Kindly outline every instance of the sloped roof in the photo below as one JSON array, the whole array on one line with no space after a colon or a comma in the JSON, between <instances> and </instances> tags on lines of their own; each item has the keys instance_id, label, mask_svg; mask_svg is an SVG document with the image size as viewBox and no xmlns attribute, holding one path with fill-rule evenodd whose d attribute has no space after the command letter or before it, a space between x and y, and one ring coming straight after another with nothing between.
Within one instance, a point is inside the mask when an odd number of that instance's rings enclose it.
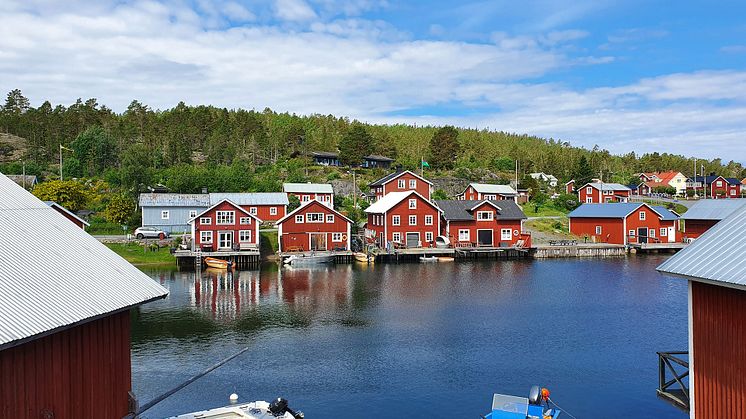
<instances>
[{"instance_id":1,"label":"sloped roof","mask_svg":"<svg viewBox=\"0 0 746 419\"><path fill-rule=\"evenodd\" d=\"M470 183L464 191L470 186L474 188L478 192L482 194L497 194L505 196L513 196L517 194L515 189L508 185L489 184L479 183Z\"/></svg>"},{"instance_id":2,"label":"sloped roof","mask_svg":"<svg viewBox=\"0 0 746 419\"><path fill-rule=\"evenodd\" d=\"M590 186L594 188L602 191L606 191L610 190L615 191L630 191L631 189L627 186L616 183L608 183L592 182L594 183L589 183L583 186L584 187Z\"/></svg>"},{"instance_id":3,"label":"sloped roof","mask_svg":"<svg viewBox=\"0 0 746 419\"><path fill-rule=\"evenodd\" d=\"M168 291L55 210L42 202L0 173L0 229L3 233L0 237L0 335L0 350L45 335L153 300L165 297Z\"/></svg>"},{"instance_id":4,"label":"sloped roof","mask_svg":"<svg viewBox=\"0 0 746 419\"><path fill-rule=\"evenodd\" d=\"M567 215L571 218L623 218L635 211L641 206L646 206L655 212L664 220L675 220L679 218L677 215L664 207L648 205L644 203L606 203L600 204L584 203Z\"/></svg>"},{"instance_id":5,"label":"sloped roof","mask_svg":"<svg viewBox=\"0 0 746 419\"><path fill-rule=\"evenodd\" d=\"M333 189L330 184L312 183L284 183L283 188L284 192L289 193L333 193Z\"/></svg>"},{"instance_id":6,"label":"sloped roof","mask_svg":"<svg viewBox=\"0 0 746 419\"><path fill-rule=\"evenodd\" d=\"M677 171L666 171L658 174L658 176L664 184L665 183L669 183L674 178L681 173Z\"/></svg>"},{"instance_id":7,"label":"sloped roof","mask_svg":"<svg viewBox=\"0 0 746 419\"><path fill-rule=\"evenodd\" d=\"M83 224L87 226L90 226L90 224L78 216L61 205L53 201L42 201L47 205L51 207L56 208L57 208L74 218Z\"/></svg>"},{"instance_id":8,"label":"sloped roof","mask_svg":"<svg viewBox=\"0 0 746 419\"><path fill-rule=\"evenodd\" d=\"M350 223L353 223L353 221L339 212L333 208L329 207L324 203L315 199L313 199L303 204L274 223L278 225L290 218L303 209L315 203L321 205L324 210L331 212L345 220Z\"/></svg>"},{"instance_id":9,"label":"sloped roof","mask_svg":"<svg viewBox=\"0 0 746 419\"><path fill-rule=\"evenodd\" d=\"M443 211L443 217L449 221L466 221L474 219L472 209L481 204L487 202L497 208L497 219L510 220L526 219L527 218L523 212L517 204L511 200L436 200L432 202Z\"/></svg>"},{"instance_id":10,"label":"sloped roof","mask_svg":"<svg viewBox=\"0 0 746 419\"><path fill-rule=\"evenodd\" d=\"M380 178L369 184L369 186L373 187L377 186L381 186L397 178L406 173L408 173L412 175L429 184L433 183L419 175L415 173L408 170L403 171L397 171L389 174L381 178Z\"/></svg>"},{"instance_id":11,"label":"sloped roof","mask_svg":"<svg viewBox=\"0 0 746 419\"><path fill-rule=\"evenodd\" d=\"M365 160L370 160L388 162L392 162L395 160L393 159L385 156L373 154L364 157Z\"/></svg>"},{"instance_id":12,"label":"sloped roof","mask_svg":"<svg viewBox=\"0 0 746 419\"><path fill-rule=\"evenodd\" d=\"M703 182L708 185L715 181L717 179L722 177L728 183L733 185L740 184L739 180L735 178L727 178L722 176L716 175L708 175L706 176L696 176L694 179L695 182Z\"/></svg>"},{"instance_id":13,"label":"sloped roof","mask_svg":"<svg viewBox=\"0 0 746 419\"><path fill-rule=\"evenodd\" d=\"M409 191L397 192L392 192L385 195L380 199L368 207L365 211L367 213L371 213L378 214L386 212L405 199L414 194L430 205L434 207L439 211L443 211L413 189Z\"/></svg>"},{"instance_id":14,"label":"sloped roof","mask_svg":"<svg viewBox=\"0 0 746 419\"><path fill-rule=\"evenodd\" d=\"M245 215L252 217L260 223L263 221L255 215L244 209L242 207L228 199L224 199L217 202L211 206L195 216L189 219L190 223L198 218L202 217L205 214L209 212L219 205L223 203L229 203L233 207L240 211Z\"/></svg>"},{"instance_id":15,"label":"sloped roof","mask_svg":"<svg viewBox=\"0 0 746 419\"><path fill-rule=\"evenodd\" d=\"M683 214L681 218L685 220L722 220L739 208L746 205L746 199L737 199L704 199L697 202L688 209L686 213Z\"/></svg>"},{"instance_id":16,"label":"sloped roof","mask_svg":"<svg viewBox=\"0 0 746 419\"><path fill-rule=\"evenodd\" d=\"M7 177L19 185L23 186L25 181L26 187L32 186L38 183L37 176L33 175L7 175Z\"/></svg>"},{"instance_id":17,"label":"sloped roof","mask_svg":"<svg viewBox=\"0 0 746 419\"><path fill-rule=\"evenodd\" d=\"M746 289L746 236L746 206L742 206L707 231L691 244L667 260L656 268L659 272L682 276L692 280L712 283Z\"/></svg>"},{"instance_id":18,"label":"sloped roof","mask_svg":"<svg viewBox=\"0 0 746 419\"><path fill-rule=\"evenodd\" d=\"M288 205L288 200L287 195L283 192L259 192L255 193L209 193L211 204L227 199L236 204L244 206L253 205Z\"/></svg>"},{"instance_id":19,"label":"sloped roof","mask_svg":"<svg viewBox=\"0 0 746 419\"><path fill-rule=\"evenodd\" d=\"M169 193L141 193L139 199L139 207L159 207L163 206L174 207L210 207L210 196L207 194L191 194Z\"/></svg>"}]
</instances>

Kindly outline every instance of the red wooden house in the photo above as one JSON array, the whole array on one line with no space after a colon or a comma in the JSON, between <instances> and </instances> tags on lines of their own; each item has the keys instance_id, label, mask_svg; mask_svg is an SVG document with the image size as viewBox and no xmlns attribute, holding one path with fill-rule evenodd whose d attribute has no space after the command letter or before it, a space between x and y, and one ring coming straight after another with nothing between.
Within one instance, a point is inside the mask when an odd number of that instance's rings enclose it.
<instances>
[{"instance_id":1,"label":"red wooden house","mask_svg":"<svg viewBox=\"0 0 746 419\"><path fill-rule=\"evenodd\" d=\"M568 215L570 233L579 236L586 236L597 242L619 244L673 242L678 242L682 239L679 230L679 216L663 207L653 206L643 203L617 203L613 204L583 204Z\"/></svg>"},{"instance_id":2,"label":"red wooden house","mask_svg":"<svg viewBox=\"0 0 746 419\"><path fill-rule=\"evenodd\" d=\"M259 218L240 206L225 198L190 220L194 250L201 250L207 252L212 252L257 249L259 241L259 226L262 222Z\"/></svg>"},{"instance_id":3,"label":"red wooden house","mask_svg":"<svg viewBox=\"0 0 746 419\"><path fill-rule=\"evenodd\" d=\"M302 205L312 200L316 200L321 202L329 207L334 208L334 194L332 186L329 184L307 183L283 183L283 191L290 196L296 196Z\"/></svg>"},{"instance_id":4,"label":"red wooden house","mask_svg":"<svg viewBox=\"0 0 746 419\"><path fill-rule=\"evenodd\" d=\"M0 263L0 417L17 419L60 418L92 419L105 418L122 418L134 412L136 404L132 396L130 354L130 309L144 303L166 297L168 291L101 243L6 177L0 174L0 189L4 191L1 221L4 229L0 244L3 251Z\"/></svg>"},{"instance_id":5,"label":"red wooden house","mask_svg":"<svg viewBox=\"0 0 746 419\"><path fill-rule=\"evenodd\" d=\"M509 185L486 184L478 183L470 183L462 193L457 196L457 199L462 200L511 200L516 201L518 193Z\"/></svg>"},{"instance_id":6,"label":"red wooden house","mask_svg":"<svg viewBox=\"0 0 746 419\"><path fill-rule=\"evenodd\" d=\"M316 251L336 250L338 249L349 250L350 246L352 221L326 204L316 200L313 200L304 204L281 219L277 221L279 249L282 252L315 250Z\"/></svg>"},{"instance_id":7,"label":"red wooden house","mask_svg":"<svg viewBox=\"0 0 746 419\"><path fill-rule=\"evenodd\" d=\"M693 189L698 195L716 199L729 198L740 198L741 194L741 182L735 178L725 178L722 176L711 175L707 176L696 176L695 179L689 179L687 183L687 189Z\"/></svg>"},{"instance_id":8,"label":"red wooden house","mask_svg":"<svg viewBox=\"0 0 746 419\"><path fill-rule=\"evenodd\" d=\"M632 190L628 187L617 183L613 183L591 182L578 189L580 203L597 203L620 202L626 202L631 195Z\"/></svg>"},{"instance_id":9,"label":"red wooden house","mask_svg":"<svg viewBox=\"0 0 746 419\"><path fill-rule=\"evenodd\" d=\"M391 192L386 195L367 208L368 218L366 235L370 239L375 241L379 247L385 247L390 241L395 246L411 248L422 247L434 247L435 239L441 230L441 209L416 191L412 190L407 192Z\"/></svg>"},{"instance_id":10,"label":"red wooden house","mask_svg":"<svg viewBox=\"0 0 746 419\"><path fill-rule=\"evenodd\" d=\"M258 193L210 193L210 202L212 205L226 199L240 206L251 214L257 217L264 222L274 222L280 219L286 215L288 202L287 194L283 192L260 192Z\"/></svg>"},{"instance_id":11,"label":"red wooden house","mask_svg":"<svg viewBox=\"0 0 746 419\"><path fill-rule=\"evenodd\" d=\"M746 206L741 206L690 245L667 260L656 269L662 273L686 279L688 283L688 368L688 396L683 401L690 411L690 417L699 419L746 418L746 358L744 354L746 307L746 265L743 258L746 253ZM658 393L662 396L675 400L681 398L682 394L667 391L665 383L661 383ZM662 381L666 381L671 376L664 376Z\"/></svg>"},{"instance_id":12,"label":"red wooden house","mask_svg":"<svg viewBox=\"0 0 746 419\"><path fill-rule=\"evenodd\" d=\"M53 201L44 201L45 205L46 204L58 212L77 226L82 229L85 230L86 227L90 226L90 224L72 212L60 205Z\"/></svg>"},{"instance_id":13,"label":"red wooden house","mask_svg":"<svg viewBox=\"0 0 746 419\"><path fill-rule=\"evenodd\" d=\"M424 178L411 171L399 171L383 177L369 184L370 192L375 195L375 200L379 200L389 193L396 192L415 191L429 201L431 195L432 183Z\"/></svg>"},{"instance_id":14,"label":"red wooden house","mask_svg":"<svg viewBox=\"0 0 746 419\"><path fill-rule=\"evenodd\" d=\"M530 235L523 234L522 223L527 218L518 205L512 200L437 200L433 202L443 211L443 222L441 226L441 235L447 237L454 247L502 247L511 246L530 247Z\"/></svg>"},{"instance_id":15,"label":"red wooden house","mask_svg":"<svg viewBox=\"0 0 746 419\"><path fill-rule=\"evenodd\" d=\"M568 194L573 194L576 192L575 189L575 181L574 179L565 183L565 193Z\"/></svg>"}]
</instances>

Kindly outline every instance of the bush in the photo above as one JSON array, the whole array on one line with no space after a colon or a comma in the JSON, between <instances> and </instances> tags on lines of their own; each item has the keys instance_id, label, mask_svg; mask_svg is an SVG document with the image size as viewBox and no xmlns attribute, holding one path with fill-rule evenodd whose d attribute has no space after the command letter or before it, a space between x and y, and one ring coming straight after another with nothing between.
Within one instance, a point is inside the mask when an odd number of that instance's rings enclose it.
<instances>
[{"instance_id":1,"label":"bush","mask_svg":"<svg viewBox=\"0 0 746 419\"><path fill-rule=\"evenodd\" d=\"M686 192L687 197L691 197L690 198L694 196L695 195L695 191L692 189L688 190Z\"/></svg>"},{"instance_id":2,"label":"bush","mask_svg":"<svg viewBox=\"0 0 746 419\"><path fill-rule=\"evenodd\" d=\"M437 189L433 192L432 196L432 200L447 200L448 196L446 192L442 189Z\"/></svg>"},{"instance_id":3,"label":"bush","mask_svg":"<svg viewBox=\"0 0 746 419\"><path fill-rule=\"evenodd\" d=\"M554 206L561 210L573 211L579 204L577 195L564 193L559 195L554 201Z\"/></svg>"}]
</instances>

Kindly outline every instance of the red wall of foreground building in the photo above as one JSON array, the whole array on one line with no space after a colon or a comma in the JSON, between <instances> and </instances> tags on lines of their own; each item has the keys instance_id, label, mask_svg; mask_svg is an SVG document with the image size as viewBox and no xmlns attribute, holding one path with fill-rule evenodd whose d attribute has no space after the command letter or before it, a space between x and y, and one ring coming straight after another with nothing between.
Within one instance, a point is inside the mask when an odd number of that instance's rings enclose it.
<instances>
[{"instance_id":1,"label":"red wall of foreground building","mask_svg":"<svg viewBox=\"0 0 746 419\"><path fill-rule=\"evenodd\" d=\"M507 220L481 221L473 220L471 221L450 221L449 234L446 234L445 227L443 227L443 235L447 235L453 246L463 246L466 244L459 242L459 230L465 229L469 230L470 239L470 243L475 246L477 245L477 230L492 230L492 247L499 247L501 244L505 246L513 246L521 237L521 224L520 220ZM502 229L510 229L510 240L503 240L501 234Z\"/></svg>"},{"instance_id":2,"label":"red wall of foreground building","mask_svg":"<svg viewBox=\"0 0 746 419\"><path fill-rule=\"evenodd\" d=\"M195 220L195 228L194 235L195 249L201 249L209 243L202 243L201 231L212 231L212 251L217 251L219 244L219 232L229 231L233 233L232 243L239 243L239 231L243 230L247 230L251 231L251 240L245 243L254 245L258 245L259 235L259 227L256 219L242 212L235 206L228 202L223 202L212 209L207 213L202 215ZM230 225L220 225L216 224L216 211L235 211L234 223ZM211 218L211 224L202 224L201 218ZM249 224L239 224L242 217L249 218Z\"/></svg>"},{"instance_id":3,"label":"red wall of foreground building","mask_svg":"<svg viewBox=\"0 0 746 419\"><path fill-rule=\"evenodd\" d=\"M416 180L416 186L414 190L427 199L430 199L430 185L420 178L409 173L405 173L383 185L383 193L375 192L378 198L392 192L403 192L412 190L410 187L410 180ZM404 188L399 188L399 180L404 180L405 182Z\"/></svg>"},{"instance_id":4,"label":"red wall of foreground building","mask_svg":"<svg viewBox=\"0 0 746 419\"><path fill-rule=\"evenodd\" d=\"M681 234L679 230L678 220L666 221L662 221L656 213L646 206L642 206L627 217L626 227L628 235L629 230L635 230L635 237L629 237L629 243L638 243L638 228L645 227L649 230L655 229L655 234L648 233L649 238L648 243L658 242L652 238L654 237L662 242L681 242ZM674 235L673 240L669 240L668 235L662 237L660 229L669 227L673 227ZM643 210L646 214L645 220L638 219Z\"/></svg>"},{"instance_id":5,"label":"red wall of foreground building","mask_svg":"<svg viewBox=\"0 0 746 419\"><path fill-rule=\"evenodd\" d=\"M368 214L368 229L373 230L375 234L374 238L381 247L385 246L386 242L393 241L393 237L395 232L400 234L402 244L406 244L406 233L418 233L422 247L432 247L435 245L434 241L439 233L440 212L433 205L414 194L411 195L390 209L385 215L384 223L377 223L376 218L384 216L381 214ZM417 199L417 209L409 209L409 199ZM416 225L412 226L409 225L409 215L417 216ZM431 215L433 219L432 225L425 225L425 215ZM396 214L400 217L400 226L393 226L393 218ZM426 242L425 232L431 232L433 236L433 242ZM382 242L381 235L386 233Z\"/></svg>"},{"instance_id":6,"label":"red wall of foreground building","mask_svg":"<svg viewBox=\"0 0 746 419\"><path fill-rule=\"evenodd\" d=\"M697 238L703 234L718 222L718 220L685 220L683 225L684 231L683 236L689 238Z\"/></svg>"},{"instance_id":7,"label":"red wall of foreground building","mask_svg":"<svg viewBox=\"0 0 746 419\"><path fill-rule=\"evenodd\" d=\"M81 419L120 418L128 414L128 393L131 388L130 345L130 311L125 311L7 349L0 352L0 417L18 419L30 418Z\"/></svg>"},{"instance_id":8,"label":"red wall of foreground building","mask_svg":"<svg viewBox=\"0 0 746 419\"><path fill-rule=\"evenodd\" d=\"M694 410L696 419L746 419L746 357L743 352L746 347L746 326L743 321L746 317L746 291L695 282L691 282L692 310L692 348L690 348L690 361L693 365L694 389Z\"/></svg>"},{"instance_id":9,"label":"red wall of foreground building","mask_svg":"<svg viewBox=\"0 0 746 419\"><path fill-rule=\"evenodd\" d=\"M583 236L587 235L597 242L619 244L625 244L624 237L623 220L620 218L570 218L570 232L575 235L579 236ZM596 234L596 226L601 226L601 234Z\"/></svg>"},{"instance_id":10,"label":"red wall of foreground building","mask_svg":"<svg viewBox=\"0 0 746 419\"><path fill-rule=\"evenodd\" d=\"M311 238L311 233L318 234L325 234L327 250L332 250L336 248L344 248L349 250L350 246L350 226L348 221L337 213L319 202L315 201L303 207L282 222L280 226L281 230L279 238L280 251L287 251L294 248L305 251L310 250ZM324 223L310 223L306 222L308 213L324 213ZM333 241L334 233L341 233L343 236L341 241ZM326 223L327 215L334 215L334 223ZM302 214L304 221L303 223L297 223L295 217Z\"/></svg>"},{"instance_id":11,"label":"red wall of foreground building","mask_svg":"<svg viewBox=\"0 0 746 419\"><path fill-rule=\"evenodd\" d=\"M245 210L251 213L251 208L256 208L256 216L263 222L275 222L277 221L286 215L286 205L242 205L241 207ZM271 215L270 212L272 207L277 208L277 215Z\"/></svg>"}]
</instances>

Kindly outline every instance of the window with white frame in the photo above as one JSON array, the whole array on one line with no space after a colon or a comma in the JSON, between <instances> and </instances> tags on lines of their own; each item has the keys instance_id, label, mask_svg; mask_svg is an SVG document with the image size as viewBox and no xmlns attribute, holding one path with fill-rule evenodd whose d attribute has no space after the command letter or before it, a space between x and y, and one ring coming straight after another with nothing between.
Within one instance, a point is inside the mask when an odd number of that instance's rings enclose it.
<instances>
[{"instance_id":1,"label":"window with white frame","mask_svg":"<svg viewBox=\"0 0 746 419\"><path fill-rule=\"evenodd\" d=\"M510 228L504 228L502 229L501 230L501 240L511 240L512 238L512 233Z\"/></svg>"},{"instance_id":2,"label":"window with white frame","mask_svg":"<svg viewBox=\"0 0 746 419\"><path fill-rule=\"evenodd\" d=\"M433 225L433 216L431 215L425 215L424 220L425 225L429 226Z\"/></svg>"},{"instance_id":3,"label":"window with white frame","mask_svg":"<svg viewBox=\"0 0 746 419\"><path fill-rule=\"evenodd\" d=\"M309 202L310 200L310 196L308 195L302 195L301 198L301 202Z\"/></svg>"},{"instance_id":4,"label":"window with white frame","mask_svg":"<svg viewBox=\"0 0 746 419\"><path fill-rule=\"evenodd\" d=\"M200 243L203 244L210 244L212 243L213 233L212 231L200 231Z\"/></svg>"},{"instance_id":5,"label":"window with white frame","mask_svg":"<svg viewBox=\"0 0 746 419\"><path fill-rule=\"evenodd\" d=\"M398 188L400 189L404 189L405 187L405 180L403 179L399 179L398 182Z\"/></svg>"},{"instance_id":6,"label":"window with white frame","mask_svg":"<svg viewBox=\"0 0 746 419\"><path fill-rule=\"evenodd\" d=\"M736 191L735 189L731 189L730 191L730 195L734 196L736 195Z\"/></svg>"},{"instance_id":7,"label":"window with white frame","mask_svg":"<svg viewBox=\"0 0 746 419\"><path fill-rule=\"evenodd\" d=\"M417 224L417 216L415 215L410 215L408 219L410 227L411 226L416 226Z\"/></svg>"},{"instance_id":8,"label":"window with white frame","mask_svg":"<svg viewBox=\"0 0 746 419\"><path fill-rule=\"evenodd\" d=\"M409 188L411 189L415 189L416 187L416 181L415 179L411 179L410 181L409 179Z\"/></svg>"},{"instance_id":9,"label":"window with white frame","mask_svg":"<svg viewBox=\"0 0 746 419\"><path fill-rule=\"evenodd\" d=\"M635 235L635 231L636 230L632 229L628 231L628 235L631 237L634 237Z\"/></svg>"},{"instance_id":10,"label":"window with white frame","mask_svg":"<svg viewBox=\"0 0 746 419\"><path fill-rule=\"evenodd\" d=\"M161 219L166 220L168 220L170 216L170 214L168 210L163 210L165 211L161 211Z\"/></svg>"},{"instance_id":11,"label":"window with white frame","mask_svg":"<svg viewBox=\"0 0 746 419\"><path fill-rule=\"evenodd\" d=\"M595 234L600 235L602 232L602 226L598 225L596 226L595 227Z\"/></svg>"},{"instance_id":12,"label":"window with white frame","mask_svg":"<svg viewBox=\"0 0 746 419\"><path fill-rule=\"evenodd\" d=\"M200 220L200 224L205 225L211 225L212 223L212 219L209 217L201 217Z\"/></svg>"},{"instance_id":13,"label":"window with white frame","mask_svg":"<svg viewBox=\"0 0 746 419\"><path fill-rule=\"evenodd\" d=\"M216 211L216 225L231 225L235 223L235 211Z\"/></svg>"},{"instance_id":14,"label":"window with white frame","mask_svg":"<svg viewBox=\"0 0 746 419\"><path fill-rule=\"evenodd\" d=\"M417 207L417 200L415 199L409 199L408 204L409 202L409 209L416 209Z\"/></svg>"},{"instance_id":15,"label":"window with white frame","mask_svg":"<svg viewBox=\"0 0 746 419\"><path fill-rule=\"evenodd\" d=\"M297 224L301 224L304 223L304 216L301 214L295 216L295 221Z\"/></svg>"},{"instance_id":16,"label":"window with white frame","mask_svg":"<svg viewBox=\"0 0 746 419\"><path fill-rule=\"evenodd\" d=\"M327 214L326 217L326 222L329 223L334 223L334 215L332 214Z\"/></svg>"},{"instance_id":17,"label":"window with white frame","mask_svg":"<svg viewBox=\"0 0 746 419\"><path fill-rule=\"evenodd\" d=\"M190 210L189 213L189 218L191 219L196 217L197 215L197 211L195 210Z\"/></svg>"},{"instance_id":18,"label":"window with white frame","mask_svg":"<svg viewBox=\"0 0 746 419\"><path fill-rule=\"evenodd\" d=\"M717 181L716 184L717 187L722 187L722 181Z\"/></svg>"},{"instance_id":19,"label":"window with white frame","mask_svg":"<svg viewBox=\"0 0 746 419\"><path fill-rule=\"evenodd\" d=\"M494 194L487 194L482 197L486 200L496 200L497 198L498 197Z\"/></svg>"},{"instance_id":20,"label":"window with white frame","mask_svg":"<svg viewBox=\"0 0 746 419\"><path fill-rule=\"evenodd\" d=\"M250 214L255 215L257 214L257 208L255 207L250 207L249 212Z\"/></svg>"},{"instance_id":21,"label":"window with white frame","mask_svg":"<svg viewBox=\"0 0 746 419\"><path fill-rule=\"evenodd\" d=\"M593 191L593 187L590 186L586 188L586 192L587 194L591 194Z\"/></svg>"},{"instance_id":22,"label":"window with white frame","mask_svg":"<svg viewBox=\"0 0 746 419\"><path fill-rule=\"evenodd\" d=\"M277 212L277 207L270 207L269 212L270 215L277 215L278 211Z\"/></svg>"},{"instance_id":23,"label":"window with white frame","mask_svg":"<svg viewBox=\"0 0 746 419\"><path fill-rule=\"evenodd\" d=\"M651 228L648 233L649 233L650 238L651 237L655 237L656 235L655 229Z\"/></svg>"},{"instance_id":24,"label":"window with white frame","mask_svg":"<svg viewBox=\"0 0 746 419\"><path fill-rule=\"evenodd\" d=\"M433 233L431 232L425 232L425 241L428 242L432 242L433 240Z\"/></svg>"},{"instance_id":25,"label":"window with white frame","mask_svg":"<svg viewBox=\"0 0 746 419\"><path fill-rule=\"evenodd\" d=\"M458 234L458 240L461 242L469 242L470 240L470 230L466 229L459 229Z\"/></svg>"},{"instance_id":26,"label":"window with white frame","mask_svg":"<svg viewBox=\"0 0 746 419\"><path fill-rule=\"evenodd\" d=\"M240 220L240 224L243 225L250 225L251 223L251 217L241 217Z\"/></svg>"},{"instance_id":27,"label":"window with white frame","mask_svg":"<svg viewBox=\"0 0 746 419\"><path fill-rule=\"evenodd\" d=\"M309 223L323 223L324 221L324 214L322 213L307 213L306 216L306 222Z\"/></svg>"},{"instance_id":28,"label":"window with white frame","mask_svg":"<svg viewBox=\"0 0 746 419\"><path fill-rule=\"evenodd\" d=\"M239 233L239 242L242 243L246 243L251 242L252 233L251 230L240 230Z\"/></svg>"},{"instance_id":29,"label":"window with white frame","mask_svg":"<svg viewBox=\"0 0 746 419\"><path fill-rule=\"evenodd\" d=\"M392 218L392 225L395 226L399 226L400 224L400 216L398 215L393 215Z\"/></svg>"},{"instance_id":30,"label":"window with white frame","mask_svg":"<svg viewBox=\"0 0 746 419\"><path fill-rule=\"evenodd\" d=\"M641 211L639 214L639 220L643 221L646 220L646 213L645 211Z\"/></svg>"},{"instance_id":31,"label":"window with white frame","mask_svg":"<svg viewBox=\"0 0 746 419\"><path fill-rule=\"evenodd\" d=\"M342 242L342 233L332 233L332 241L335 242Z\"/></svg>"},{"instance_id":32,"label":"window with white frame","mask_svg":"<svg viewBox=\"0 0 746 419\"><path fill-rule=\"evenodd\" d=\"M667 228L660 228L660 236L663 237L667 236Z\"/></svg>"},{"instance_id":33,"label":"window with white frame","mask_svg":"<svg viewBox=\"0 0 746 419\"><path fill-rule=\"evenodd\" d=\"M482 221L492 221L494 218L494 213L491 211L478 211L477 214L477 220Z\"/></svg>"},{"instance_id":34,"label":"window with white frame","mask_svg":"<svg viewBox=\"0 0 746 419\"><path fill-rule=\"evenodd\" d=\"M393 232L392 235L392 241L397 243L401 242L401 233L397 232Z\"/></svg>"},{"instance_id":35,"label":"window with white frame","mask_svg":"<svg viewBox=\"0 0 746 419\"><path fill-rule=\"evenodd\" d=\"M586 198L586 203L593 203L593 198L589 196L587 197Z\"/></svg>"}]
</instances>

